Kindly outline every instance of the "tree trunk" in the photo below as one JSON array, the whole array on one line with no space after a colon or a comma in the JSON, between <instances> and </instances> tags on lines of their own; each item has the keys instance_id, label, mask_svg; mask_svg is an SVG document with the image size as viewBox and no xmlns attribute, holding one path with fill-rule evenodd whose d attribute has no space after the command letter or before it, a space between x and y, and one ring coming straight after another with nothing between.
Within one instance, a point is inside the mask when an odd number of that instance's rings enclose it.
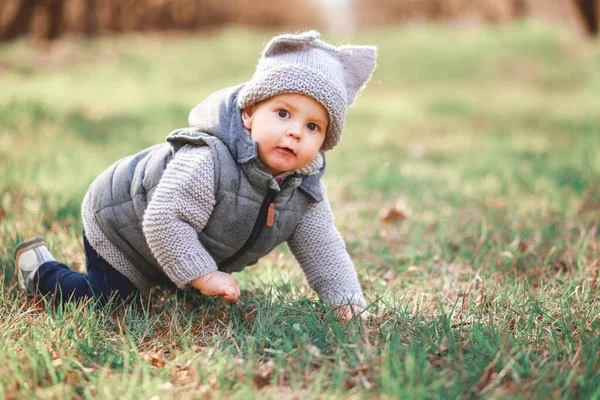
<instances>
[{"instance_id":1,"label":"tree trunk","mask_svg":"<svg viewBox=\"0 0 600 400\"><path fill-rule=\"evenodd\" d=\"M98 31L98 23L96 14L97 10L96 5L96 0L85 0L84 31L85 36L90 37L95 35Z\"/></svg>"},{"instance_id":2,"label":"tree trunk","mask_svg":"<svg viewBox=\"0 0 600 400\"><path fill-rule=\"evenodd\" d=\"M109 31L113 32L118 33L122 31L122 25L121 21L122 15L121 16L122 11L122 7L121 0L113 0L109 2L110 11L109 24Z\"/></svg>"},{"instance_id":3,"label":"tree trunk","mask_svg":"<svg viewBox=\"0 0 600 400\"><path fill-rule=\"evenodd\" d=\"M527 2L527 0L514 0L513 3L513 16L516 18L521 18L526 17L529 13L529 9Z\"/></svg>"},{"instance_id":4,"label":"tree trunk","mask_svg":"<svg viewBox=\"0 0 600 400\"><path fill-rule=\"evenodd\" d=\"M58 38L61 34L63 30L64 10L63 6L64 0L51 0L47 6L46 9L48 16L48 25L46 33L46 39L50 40L54 40Z\"/></svg>"},{"instance_id":5,"label":"tree trunk","mask_svg":"<svg viewBox=\"0 0 600 400\"><path fill-rule=\"evenodd\" d=\"M598 0L575 0L575 3L584 21L586 30L588 34L594 36L598 35L599 30L598 21Z\"/></svg>"},{"instance_id":6,"label":"tree trunk","mask_svg":"<svg viewBox=\"0 0 600 400\"><path fill-rule=\"evenodd\" d=\"M22 0L20 6L12 19L9 23L4 31L0 33L0 41L12 40L29 32L30 26L35 8L36 0Z\"/></svg>"}]
</instances>

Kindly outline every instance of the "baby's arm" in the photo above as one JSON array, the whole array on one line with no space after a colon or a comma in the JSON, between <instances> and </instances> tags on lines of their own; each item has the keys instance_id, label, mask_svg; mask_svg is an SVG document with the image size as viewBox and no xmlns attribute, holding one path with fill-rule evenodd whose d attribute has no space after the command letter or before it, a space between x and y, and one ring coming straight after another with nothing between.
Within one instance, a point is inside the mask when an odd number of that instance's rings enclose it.
<instances>
[{"instance_id":1,"label":"baby's arm","mask_svg":"<svg viewBox=\"0 0 600 400\"><path fill-rule=\"evenodd\" d=\"M289 246L304 272L310 286L316 290L323 302L336 308L350 304L357 309L364 309L366 305L354 266L346 250L344 242L334 224L334 217L330 206L326 198L318 203L311 203L304 214L300 223L292 236L288 241Z\"/></svg>"},{"instance_id":2,"label":"baby's arm","mask_svg":"<svg viewBox=\"0 0 600 400\"><path fill-rule=\"evenodd\" d=\"M236 301L239 297L239 290L233 276L217 271L216 262L198 239L198 234L205 226L214 208L215 203L214 190L214 167L210 148L187 145L180 149L169 163L148 205L143 222L143 231L148 244L159 264L170 279L180 288L189 284L198 289L205 295L218 295L227 301Z\"/></svg>"}]
</instances>

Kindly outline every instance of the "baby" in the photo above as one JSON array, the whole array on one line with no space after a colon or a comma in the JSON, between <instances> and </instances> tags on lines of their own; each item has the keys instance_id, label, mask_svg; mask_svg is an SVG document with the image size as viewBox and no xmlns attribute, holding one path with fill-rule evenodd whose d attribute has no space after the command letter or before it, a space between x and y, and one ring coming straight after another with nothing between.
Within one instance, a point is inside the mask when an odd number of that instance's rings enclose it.
<instances>
[{"instance_id":1,"label":"baby","mask_svg":"<svg viewBox=\"0 0 600 400\"><path fill-rule=\"evenodd\" d=\"M231 274L255 263L279 244L286 241L310 284L324 303L334 308L347 320L358 312L366 317L366 304L353 264L337 231L321 178L325 170L325 154L339 143L343 132L346 110L369 79L376 65L376 48L367 46L333 46L320 40L318 31L276 36L266 45L252 80L238 86L221 90L211 95L190 112L188 128L176 130L167 136L167 143L158 144L114 163L91 184L82 205L87 274L76 273L54 259L39 236L23 242L16 248L16 263L19 286L29 294L54 295L63 300L97 297L104 301L113 295L125 300L137 292L145 296L153 286L180 288L191 286L208 296L219 296L227 302L237 302L241 292Z\"/></svg>"}]
</instances>

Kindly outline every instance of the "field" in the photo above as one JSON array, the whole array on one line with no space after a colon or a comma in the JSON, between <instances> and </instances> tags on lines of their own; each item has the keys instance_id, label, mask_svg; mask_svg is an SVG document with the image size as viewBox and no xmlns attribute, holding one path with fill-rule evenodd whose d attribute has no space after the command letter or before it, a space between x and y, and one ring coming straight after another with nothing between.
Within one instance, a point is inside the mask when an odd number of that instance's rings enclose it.
<instances>
[{"instance_id":1,"label":"field","mask_svg":"<svg viewBox=\"0 0 600 400\"><path fill-rule=\"evenodd\" d=\"M191 291L172 293L156 290L147 298L126 305L112 304L103 309L92 303L59 307L29 302L15 285L13 252L18 242L32 235L43 235L57 259L84 270L80 203L91 180L114 161L163 140L172 129L186 126L188 111L212 91L248 80L264 43L273 35L231 28L199 36L125 36L85 42L68 38L47 49L23 41L0 46L0 262L4 284L0 288L0 342L4 359L0 366L0 398L373 398L600 398L600 309L598 275L600 255L600 45L528 20L508 25L463 29L424 25L380 29L355 35L351 43L379 46L379 66L369 86L349 111L342 144L328 155L328 171L324 178L340 232L354 261L372 312L382 317L363 326L355 320L343 326L318 300L285 246L235 276L243 290L241 303L231 306ZM349 39L326 35L325 39L340 45Z\"/></svg>"}]
</instances>

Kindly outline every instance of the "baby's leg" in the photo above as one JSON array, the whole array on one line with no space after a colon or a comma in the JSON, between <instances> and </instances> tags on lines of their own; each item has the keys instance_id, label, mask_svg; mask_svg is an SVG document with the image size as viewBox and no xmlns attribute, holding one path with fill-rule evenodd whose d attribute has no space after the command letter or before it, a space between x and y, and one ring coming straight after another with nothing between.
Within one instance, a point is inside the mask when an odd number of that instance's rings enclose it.
<instances>
[{"instance_id":1,"label":"baby's leg","mask_svg":"<svg viewBox=\"0 0 600 400\"><path fill-rule=\"evenodd\" d=\"M65 264L57 262L47 250L42 240L38 237L38 242L33 244L34 248L20 254L21 257L19 261L19 250L17 250L17 264L20 286L30 295L38 293L42 295L54 295L58 301L65 302L71 300L79 301L95 297L100 299L103 304L113 295L124 300L134 294L136 290L132 283L95 252L84 234L84 243L86 255L86 261L88 273L84 274L70 270ZM36 261L40 264L35 265Z\"/></svg>"},{"instance_id":2,"label":"baby's leg","mask_svg":"<svg viewBox=\"0 0 600 400\"><path fill-rule=\"evenodd\" d=\"M37 273L34 277L34 287L38 293L44 296L55 295L60 298L63 303L71 299L75 301L93 297L96 290L93 289L85 274L70 270L66 265L55 261L50 261L41 265Z\"/></svg>"}]
</instances>

